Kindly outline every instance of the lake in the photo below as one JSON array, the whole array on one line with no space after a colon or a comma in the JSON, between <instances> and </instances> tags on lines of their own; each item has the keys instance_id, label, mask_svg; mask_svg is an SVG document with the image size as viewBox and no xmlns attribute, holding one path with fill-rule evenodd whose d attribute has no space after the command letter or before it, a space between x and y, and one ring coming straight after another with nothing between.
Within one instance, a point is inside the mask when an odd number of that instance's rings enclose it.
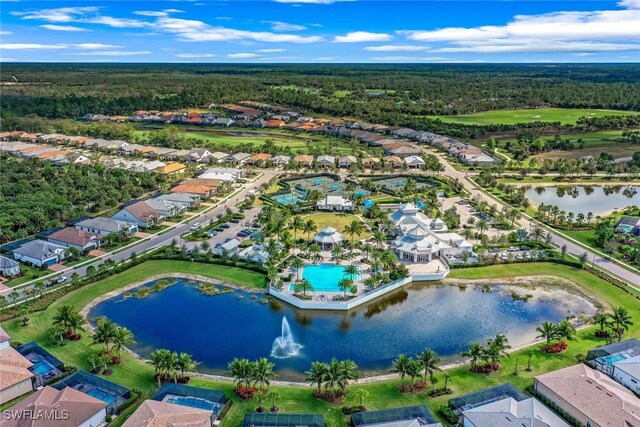
<instances>
[{"instance_id":1,"label":"lake","mask_svg":"<svg viewBox=\"0 0 640 427\"><path fill-rule=\"evenodd\" d=\"M301 347L297 356L281 359L272 357L281 379L299 379L313 360L329 361L333 357L354 360L366 374L387 373L393 360L401 353L413 355L428 347L436 351L448 362L462 359L458 355L473 341L483 342L499 333L505 333L513 346L531 342L536 336L535 328L545 320L558 321L570 316L592 315L596 310L592 303L559 287L540 289L523 288L513 285L493 285L490 292L476 285L465 286L413 284L378 302L347 312L300 311L275 299L265 304L260 302L262 296L240 291L213 296L204 296L194 284L181 281L177 284L141 299L118 296L100 303L90 313L90 318L105 316L133 331L138 344L131 348L144 357L159 347L190 353L200 363L198 371L225 374L227 363L235 357L254 359L271 356L273 342L283 332L283 318L287 319L293 341ZM530 292L534 297L526 302L512 298L511 291L524 295Z\"/></svg>"},{"instance_id":2,"label":"lake","mask_svg":"<svg viewBox=\"0 0 640 427\"><path fill-rule=\"evenodd\" d=\"M538 205L542 203L546 205L554 205L567 212L572 212L576 215L580 213L586 214L590 212L595 216L607 214L615 209L622 209L634 205L640 206L640 187L636 186L562 186L552 187L552 186L527 187L525 195L534 205Z\"/></svg>"}]
</instances>

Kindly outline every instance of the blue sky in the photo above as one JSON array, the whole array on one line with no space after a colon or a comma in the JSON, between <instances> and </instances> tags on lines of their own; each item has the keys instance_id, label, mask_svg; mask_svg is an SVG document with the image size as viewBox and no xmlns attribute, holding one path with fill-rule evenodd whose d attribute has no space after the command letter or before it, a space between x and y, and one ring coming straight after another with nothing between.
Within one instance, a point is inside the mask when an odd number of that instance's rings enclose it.
<instances>
[{"instance_id":1,"label":"blue sky","mask_svg":"<svg viewBox=\"0 0 640 427\"><path fill-rule=\"evenodd\" d=\"M335 0L193 1L97 1L1 1L0 56L3 61L82 62L205 62L254 63L290 62L319 63L346 62L386 63L405 62L413 63L570 62L640 62L640 0L602 1L344 1Z\"/></svg>"}]
</instances>

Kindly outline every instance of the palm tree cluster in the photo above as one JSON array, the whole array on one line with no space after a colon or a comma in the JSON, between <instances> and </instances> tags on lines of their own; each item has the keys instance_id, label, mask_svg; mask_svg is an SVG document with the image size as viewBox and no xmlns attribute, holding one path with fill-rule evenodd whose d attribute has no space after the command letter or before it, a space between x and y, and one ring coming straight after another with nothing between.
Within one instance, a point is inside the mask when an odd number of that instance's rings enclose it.
<instances>
[{"instance_id":1,"label":"palm tree cluster","mask_svg":"<svg viewBox=\"0 0 640 427\"><path fill-rule=\"evenodd\" d=\"M64 305L58 308L52 319L53 327L51 333L53 335L61 336L61 344L63 343L63 339L66 338L72 340L78 340L83 337L77 332L85 330L82 328L86 323L86 319L78 312L74 310L72 306L68 305Z\"/></svg>"},{"instance_id":2,"label":"palm tree cluster","mask_svg":"<svg viewBox=\"0 0 640 427\"><path fill-rule=\"evenodd\" d=\"M244 358L234 358L228 365L229 375L233 378L236 385L235 391L242 399L250 399L256 397L260 403L258 395L268 391L269 384L278 377L274 370L275 365L264 357L252 362Z\"/></svg>"},{"instance_id":3,"label":"palm tree cluster","mask_svg":"<svg viewBox=\"0 0 640 427\"><path fill-rule=\"evenodd\" d=\"M479 343L470 343L467 351L461 353L462 357L467 357L471 359L471 366L470 371L475 372L490 373L500 369L500 362L503 357L509 357L507 350L512 347L508 344L508 338L503 334L498 334L493 338L488 339L485 347ZM477 363L481 361L486 362L482 366Z\"/></svg>"},{"instance_id":4,"label":"palm tree cluster","mask_svg":"<svg viewBox=\"0 0 640 427\"><path fill-rule=\"evenodd\" d=\"M132 345L136 343L132 332L125 327L120 326L107 319L97 324L93 332L92 344L97 344L103 346L100 355L109 356L111 364L118 364L122 362L122 360L120 356L123 349L128 345Z\"/></svg>"},{"instance_id":5,"label":"palm tree cluster","mask_svg":"<svg viewBox=\"0 0 640 427\"><path fill-rule=\"evenodd\" d=\"M306 373L308 382L313 385L317 385L317 389L314 393L315 397L331 401L341 400L348 392L347 388L350 382L358 380L361 375L355 362L348 360L340 361L334 358L330 363L318 362L313 362Z\"/></svg>"},{"instance_id":6,"label":"palm tree cluster","mask_svg":"<svg viewBox=\"0 0 640 427\"><path fill-rule=\"evenodd\" d=\"M615 336L619 342L620 342L624 333L628 331L629 327L633 325L633 323L631 315L627 309L623 307L617 307L610 313L600 312L596 313L592 319L593 324L599 325L599 329L596 333L596 337L608 338L611 340Z\"/></svg>"},{"instance_id":7,"label":"palm tree cluster","mask_svg":"<svg viewBox=\"0 0 640 427\"><path fill-rule=\"evenodd\" d=\"M545 340L546 344L542 351L552 353L557 353L567 349L568 345L564 340L572 340L574 337L576 332L575 328L571 322L565 319L557 323L554 323L546 321L540 326L535 329L539 334L537 337ZM557 340L559 342L554 345L551 344L553 340Z\"/></svg>"},{"instance_id":8,"label":"palm tree cluster","mask_svg":"<svg viewBox=\"0 0 640 427\"><path fill-rule=\"evenodd\" d=\"M392 365L392 371L398 374L401 380L400 391L413 391L417 389L423 389L426 385L428 375L430 380L434 384L434 373L441 370L439 366L441 361L436 352L430 349L426 349L413 358L401 353L395 360ZM409 377L410 382L406 387L404 382L406 377ZM416 383L416 378L422 375L422 381Z\"/></svg>"},{"instance_id":9,"label":"palm tree cluster","mask_svg":"<svg viewBox=\"0 0 640 427\"><path fill-rule=\"evenodd\" d=\"M156 378L158 382L158 387L163 382L171 381L175 383L188 383L190 379L185 373L192 371L196 368L197 364L189 354L173 352L166 349L158 349L149 355L149 362L154 368Z\"/></svg>"}]
</instances>

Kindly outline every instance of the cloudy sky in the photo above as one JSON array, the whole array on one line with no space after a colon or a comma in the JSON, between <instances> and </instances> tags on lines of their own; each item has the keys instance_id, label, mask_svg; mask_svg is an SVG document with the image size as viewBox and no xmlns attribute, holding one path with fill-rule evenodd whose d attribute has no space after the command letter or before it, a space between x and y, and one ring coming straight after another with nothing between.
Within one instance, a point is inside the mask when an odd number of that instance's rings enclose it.
<instances>
[{"instance_id":1,"label":"cloudy sky","mask_svg":"<svg viewBox=\"0 0 640 427\"><path fill-rule=\"evenodd\" d=\"M602 1L358 1L322 0L204 1L53 1L1 1L0 56L3 61L116 62L214 62L243 63L299 62L312 63L351 62L383 63L406 62L410 63L553 62L640 62L640 0Z\"/></svg>"}]
</instances>

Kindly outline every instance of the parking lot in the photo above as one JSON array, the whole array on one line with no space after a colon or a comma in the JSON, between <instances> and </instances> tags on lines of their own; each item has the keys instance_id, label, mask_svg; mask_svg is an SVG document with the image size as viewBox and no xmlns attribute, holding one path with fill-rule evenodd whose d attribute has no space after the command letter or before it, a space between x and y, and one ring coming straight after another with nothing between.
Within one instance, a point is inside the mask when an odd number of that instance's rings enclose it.
<instances>
[{"instance_id":1,"label":"parking lot","mask_svg":"<svg viewBox=\"0 0 640 427\"><path fill-rule=\"evenodd\" d=\"M216 252L216 249L221 245L233 239L237 239L242 241L249 237L256 230L248 228L255 220L259 211L260 210L256 208L255 208L244 211L245 218L241 220L232 220L213 229L208 232L210 237L205 240L191 241L182 240L181 245L183 242L189 251L195 247L200 248L201 244L205 241L209 243L212 251ZM206 224L202 224L202 226L206 226Z\"/></svg>"}]
</instances>

